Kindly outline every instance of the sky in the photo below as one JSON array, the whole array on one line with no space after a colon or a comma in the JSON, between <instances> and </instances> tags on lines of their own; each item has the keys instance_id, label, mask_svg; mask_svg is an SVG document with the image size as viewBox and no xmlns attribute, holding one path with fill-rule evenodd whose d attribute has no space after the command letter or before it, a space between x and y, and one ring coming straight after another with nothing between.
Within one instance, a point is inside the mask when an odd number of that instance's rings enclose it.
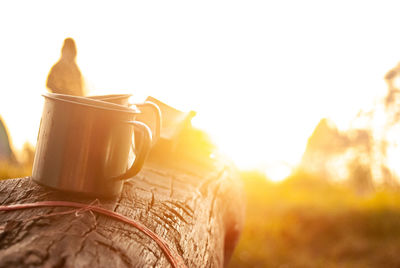
<instances>
[{"instance_id":1,"label":"sky","mask_svg":"<svg viewBox=\"0 0 400 268\"><path fill-rule=\"evenodd\" d=\"M197 114L193 121L194 125L207 131L223 153L229 156L242 169L256 168L264 171L273 181L287 176L300 160L309 137L321 118L328 117L341 128L346 128L359 110L370 106L384 96L387 90L382 77L400 61L400 35L398 31L399 3L392 1L204 1L4 1L0 2L0 115L7 123L15 148L21 148L25 141L35 144L43 101L41 95L46 92L45 84L47 75L52 65L58 60L63 41L67 37L74 38L78 51L77 61L90 94L131 93L139 103L147 96L153 96L183 111L195 110Z\"/></svg>"}]
</instances>

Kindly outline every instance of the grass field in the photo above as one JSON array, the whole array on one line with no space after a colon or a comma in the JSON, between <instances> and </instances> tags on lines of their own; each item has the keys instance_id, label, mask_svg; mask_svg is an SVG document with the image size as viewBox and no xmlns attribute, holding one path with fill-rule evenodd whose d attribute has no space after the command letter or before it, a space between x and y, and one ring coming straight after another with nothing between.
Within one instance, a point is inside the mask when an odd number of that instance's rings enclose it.
<instances>
[{"instance_id":1,"label":"grass field","mask_svg":"<svg viewBox=\"0 0 400 268\"><path fill-rule=\"evenodd\" d=\"M31 170L32 170L31 166L21 164L4 162L0 161L0 179L16 178L21 177L30 176L31 174Z\"/></svg>"},{"instance_id":2,"label":"grass field","mask_svg":"<svg viewBox=\"0 0 400 268\"><path fill-rule=\"evenodd\" d=\"M393 189L376 189L368 193L358 194L352 189L343 185L330 183L309 175L300 173L279 184L270 183L261 175L255 172L244 172L242 176L247 196L247 213L245 226L240 241L229 266L230 268L237 267L400 267L400 256L398 252L400 248L400 193Z\"/></svg>"}]
</instances>

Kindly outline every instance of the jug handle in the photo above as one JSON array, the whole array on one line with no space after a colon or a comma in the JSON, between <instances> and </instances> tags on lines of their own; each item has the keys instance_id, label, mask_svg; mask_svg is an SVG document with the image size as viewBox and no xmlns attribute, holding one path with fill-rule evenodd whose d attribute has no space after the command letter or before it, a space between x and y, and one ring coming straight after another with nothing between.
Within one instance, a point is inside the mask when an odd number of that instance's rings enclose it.
<instances>
[{"instance_id":1,"label":"jug handle","mask_svg":"<svg viewBox=\"0 0 400 268\"><path fill-rule=\"evenodd\" d=\"M123 180L131 178L140 172L147 157L150 151L152 142L152 136L150 128L145 124L141 122L137 121L127 121L126 123L133 125L135 129L140 130L136 133L140 132L141 136L140 140L141 144L136 152L136 156L134 161L130 168L123 174L114 178L117 180Z\"/></svg>"},{"instance_id":2,"label":"jug handle","mask_svg":"<svg viewBox=\"0 0 400 268\"><path fill-rule=\"evenodd\" d=\"M159 139L160 135L161 127L161 120L162 118L161 111L158 105L153 102L149 101L145 101L144 103L136 104L134 105L140 109L142 107L149 107L153 110L156 117L156 121L155 132L153 136L153 142L155 142Z\"/></svg>"}]
</instances>

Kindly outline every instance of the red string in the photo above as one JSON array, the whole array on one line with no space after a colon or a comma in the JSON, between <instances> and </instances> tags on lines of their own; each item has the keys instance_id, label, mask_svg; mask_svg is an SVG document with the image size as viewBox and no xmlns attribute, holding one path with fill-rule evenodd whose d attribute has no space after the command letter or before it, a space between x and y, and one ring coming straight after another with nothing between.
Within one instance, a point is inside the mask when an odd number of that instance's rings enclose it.
<instances>
[{"instance_id":1,"label":"red string","mask_svg":"<svg viewBox=\"0 0 400 268\"><path fill-rule=\"evenodd\" d=\"M88 204L79 203L75 202L63 201L40 201L42 202L26 203L22 204L4 205L0 206L0 211L10 211L24 209L28 208L47 207L69 207L82 208L86 210L90 210L98 213L118 220L133 226L138 229L151 238L155 241L165 254L168 260L174 268L187 268L181 256L174 251L174 250L170 248L164 239L160 237L141 223L133 220L125 216L110 210L101 207Z\"/></svg>"}]
</instances>

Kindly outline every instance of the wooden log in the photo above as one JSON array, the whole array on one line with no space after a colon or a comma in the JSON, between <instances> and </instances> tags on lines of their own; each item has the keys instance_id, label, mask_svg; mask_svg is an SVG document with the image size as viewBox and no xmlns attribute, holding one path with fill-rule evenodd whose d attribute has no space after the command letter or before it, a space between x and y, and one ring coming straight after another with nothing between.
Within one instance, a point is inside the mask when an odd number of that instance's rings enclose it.
<instances>
[{"instance_id":1,"label":"wooden log","mask_svg":"<svg viewBox=\"0 0 400 268\"><path fill-rule=\"evenodd\" d=\"M99 200L56 191L39 186L29 178L12 179L0 181L0 205L36 202L46 200L64 200L98 205L126 216L143 224L167 242L170 248L177 252L183 259L187 267L221 267L227 264L237 241L243 224L244 215L244 203L242 191L237 172L229 165L220 163L208 168L197 168L189 165L153 163L148 165L135 177L125 182L121 195L113 199ZM60 207L41 207L14 211L0 212L0 267L170 267L170 263L156 242L135 227L88 210Z\"/></svg>"}]
</instances>

